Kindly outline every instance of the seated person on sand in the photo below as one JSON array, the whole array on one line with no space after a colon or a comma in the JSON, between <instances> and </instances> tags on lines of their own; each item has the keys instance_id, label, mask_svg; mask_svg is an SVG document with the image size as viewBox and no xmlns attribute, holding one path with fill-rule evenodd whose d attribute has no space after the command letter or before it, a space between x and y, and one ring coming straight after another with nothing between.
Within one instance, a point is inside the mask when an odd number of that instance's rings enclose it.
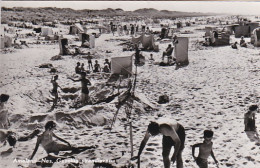
<instances>
[{"instance_id":1,"label":"seated person on sand","mask_svg":"<svg viewBox=\"0 0 260 168\"><path fill-rule=\"evenodd\" d=\"M105 59L104 65L103 72L108 73L110 73L110 61L109 63L108 59Z\"/></svg>"},{"instance_id":2,"label":"seated person on sand","mask_svg":"<svg viewBox=\"0 0 260 168\"><path fill-rule=\"evenodd\" d=\"M16 142L19 141L27 141L34 138L36 136L40 133L40 130L37 129L32 132L31 134L27 135L20 136L16 133L12 131L6 130L4 130L0 129L0 142L5 144L7 143L5 142L8 142L10 146L15 146Z\"/></svg>"},{"instance_id":3,"label":"seated person on sand","mask_svg":"<svg viewBox=\"0 0 260 168\"><path fill-rule=\"evenodd\" d=\"M256 105L251 105L249 108L249 110L246 114L245 112L244 119L245 131L254 131L256 130L255 121L255 113L257 112L258 106Z\"/></svg>"},{"instance_id":4,"label":"seated person on sand","mask_svg":"<svg viewBox=\"0 0 260 168\"><path fill-rule=\"evenodd\" d=\"M8 111L5 106L5 105L7 102L9 98L9 95L5 94L1 94L0 99L0 129L7 129L8 127L9 125L10 127L10 122L8 118Z\"/></svg>"},{"instance_id":5,"label":"seated person on sand","mask_svg":"<svg viewBox=\"0 0 260 168\"><path fill-rule=\"evenodd\" d=\"M239 49L237 47L237 43L239 42L236 42L230 46L234 49Z\"/></svg>"},{"instance_id":6,"label":"seated person on sand","mask_svg":"<svg viewBox=\"0 0 260 168\"><path fill-rule=\"evenodd\" d=\"M174 46L176 44L178 43L177 36L178 35L174 35L172 39L174 40L172 42Z\"/></svg>"},{"instance_id":7,"label":"seated person on sand","mask_svg":"<svg viewBox=\"0 0 260 168\"><path fill-rule=\"evenodd\" d=\"M53 131L56 127L56 123L53 121L48 121L45 126L45 131L38 137L36 145L34 150L30 158L30 159L34 159L33 158L36 153L38 149L39 145L43 145L42 146L47 153L53 153L57 156L60 151L72 151L72 153L79 153L86 150L90 149L95 148L95 146L73 147L72 147L70 143L54 134ZM53 137L63 142L64 143L59 143L53 140Z\"/></svg>"},{"instance_id":8,"label":"seated person on sand","mask_svg":"<svg viewBox=\"0 0 260 168\"><path fill-rule=\"evenodd\" d=\"M69 50L69 46L68 45L64 45L63 50L64 55L72 55L71 51Z\"/></svg>"},{"instance_id":9,"label":"seated person on sand","mask_svg":"<svg viewBox=\"0 0 260 168\"><path fill-rule=\"evenodd\" d=\"M240 42L240 46L243 47L247 47L247 45L245 41L243 36L242 35Z\"/></svg>"},{"instance_id":10,"label":"seated person on sand","mask_svg":"<svg viewBox=\"0 0 260 168\"><path fill-rule=\"evenodd\" d=\"M81 74L80 63L81 62L77 62L77 66L75 68L75 73L77 74Z\"/></svg>"},{"instance_id":11,"label":"seated person on sand","mask_svg":"<svg viewBox=\"0 0 260 168\"><path fill-rule=\"evenodd\" d=\"M165 55L166 56L170 57L171 56L173 51L173 46L172 48L171 44L169 44L166 50L167 51L164 51L162 56L162 60L164 60Z\"/></svg>"},{"instance_id":12,"label":"seated person on sand","mask_svg":"<svg viewBox=\"0 0 260 168\"><path fill-rule=\"evenodd\" d=\"M204 133L204 139L203 143L199 143L192 146L192 155L196 162L199 167L200 168L208 168L208 158L210 154L218 166L218 162L215 157L212 149L213 145L212 139L214 134L213 131L209 130L205 130ZM198 157L195 157L195 148L198 147L199 147L199 152Z\"/></svg>"},{"instance_id":13,"label":"seated person on sand","mask_svg":"<svg viewBox=\"0 0 260 168\"><path fill-rule=\"evenodd\" d=\"M90 43L88 41L84 41L86 42L83 42L81 46L87 48L91 47L90 46Z\"/></svg>"},{"instance_id":14,"label":"seated person on sand","mask_svg":"<svg viewBox=\"0 0 260 168\"><path fill-rule=\"evenodd\" d=\"M95 60L94 68L93 72L100 72L101 70L100 63L99 65L98 60Z\"/></svg>"},{"instance_id":15,"label":"seated person on sand","mask_svg":"<svg viewBox=\"0 0 260 168\"><path fill-rule=\"evenodd\" d=\"M140 167L140 157L143 150L146 144L151 136L162 135L163 135L162 142L162 153L164 165L165 168L170 168L170 162L174 163L176 160L177 162L176 168L183 168L182 152L184 148L185 138L185 130L183 126L175 120L168 120L168 119L164 121L163 120L158 122L151 122L148 126L148 128L142 141L139 150L137 158L138 158L138 167ZM170 160L169 156L171 151L172 146L173 148L174 146L174 151L172 156Z\"/></svg>"}]
</instances>

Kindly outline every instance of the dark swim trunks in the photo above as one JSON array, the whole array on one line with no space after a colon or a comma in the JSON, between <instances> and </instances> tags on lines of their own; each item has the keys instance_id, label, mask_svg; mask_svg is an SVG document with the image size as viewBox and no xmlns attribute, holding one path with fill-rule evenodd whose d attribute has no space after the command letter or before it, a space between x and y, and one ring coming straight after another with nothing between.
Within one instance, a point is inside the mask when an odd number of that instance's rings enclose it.
<instances>
[{"instance_id":1,"label":"dark swim trunks","mask_svg":"<svg viewBox=\"0 0 260 168\"><path fill-rule=\"evenodd\" d=\"M184 148L185 136L185 130L183 126L181 125L179 125L179 127L177 131L176 132L179 137L179 138L181 142L180 150L181 152ZM167 149L168 147L168 149L172 147L173 146L175 146L175 144L171 137L167 136L163 136L163 148Z\"/></svg>"}]
</instances>

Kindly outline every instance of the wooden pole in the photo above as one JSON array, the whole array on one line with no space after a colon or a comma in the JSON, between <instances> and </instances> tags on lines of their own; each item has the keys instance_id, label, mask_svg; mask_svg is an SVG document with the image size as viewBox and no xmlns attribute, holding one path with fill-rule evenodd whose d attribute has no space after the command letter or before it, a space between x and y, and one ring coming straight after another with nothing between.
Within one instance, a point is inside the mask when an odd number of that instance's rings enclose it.
<instances>
[{"instance_id":1,"label":"wooden pole","mask_svg":"<svg viewBox=\"0 0 260 168\"><path fill-rule=\"evenodd\" d=\"M133 156L133 140L132 127L132 122L131 118L129 123L130 127L130 138L131 152L131 159Z\"/></svg>"}]
</instances>

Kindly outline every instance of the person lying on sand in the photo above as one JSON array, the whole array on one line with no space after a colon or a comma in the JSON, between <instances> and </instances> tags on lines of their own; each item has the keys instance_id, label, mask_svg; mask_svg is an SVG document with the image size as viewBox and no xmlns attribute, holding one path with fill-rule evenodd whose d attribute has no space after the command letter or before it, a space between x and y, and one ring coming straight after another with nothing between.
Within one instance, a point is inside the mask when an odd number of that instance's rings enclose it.
<instances>
[{"instance_id":1,"label":"person lying on sand","mask_svg":"<svg viewBox=\"0 0 260 168\"><path fill-rule=\"evenodd\" d=\"M53 101L53 105L52 108L54 108L57 104L59 98L58 93L58 86L62 91L63 89L58 85L57 81L58 77L58 75L55 75L51 80L52 85L53 83L53 88L51 92L51 94L55 97Z\"/></svg>"},{"instance_id":2,"label":"person lying on sand","mask_svg":"<svg viewBox=\"0 0 260 168\"><path fill-rule=\"evenodd\" d=\"M199 167L200 168L208 168L208 162L207 160L209 156L210 154L218 166L218 162L215 157L212 149L213 143L211 140L212 140L214 132L210 130L205 130L204 133L204 139L203 143L199 143L192 146L192 155L196 162ZM195 148L198 147L199 147L199 152L198 157L195 157L194 152L195 154Z\"/></svg>"},{"instance_id":3,"label":"person lying on sand","mask_svg":"<svg viewBox=\"0 0 260 168\"><path fill-rule=\"evenodd\" d=\"M255 113L257 112L258 106L256 105L251 105L249 108L249 110L246 114L245 112L244 119L245 131L254 131L256 130L255 121Z\"/></svg>"},{"instance_id":4,"label":"person lying on sand","mask_svg":"<svg viewBox=\"0 0 260 168\"><path fill-rule=\"evenodd\" d=\"M48 121L45 126L45 130L42 135L39 136L34 150L30 158L30 159L34 159L33 158L36 153L38 149L39 145L43 145L42 146L47 153L53 153L57 155L61 151L72 151L72 153L79 153L86 150L96 148L95 146L74 147L72 147L70 143L54 134L53 131L56 127L56 123L53 121ZM53 137L65 143L66 144L60 143L59 143L53 140Z\"/></svg>"},{"instance_id":5,"label":"person lying on sand","mask_svg":"<svg viewBox=\"0 0 260 168\"><path fill-rule=\"evenodd\" d=\"M75 82L81 82L81 88L82 86L81 93L81 97L82 105L86 105L88 102L89 98L89 94L88 85L91 85L91 83L86 77L86 72L81 72L81 78L77 80L75 80L71 78L68 78Z\"/></svg>"},{"instance_id":6,"label":"person lying on sand","mask_svg":"<svg viewBox=\"0 0 260 168\"><path fill-rule=\"evenodd\" d=\"M150 137L151 136L155 136L161 134L163 135L162 150L163 160L164 164L164 168L170 168L170 162L171 160L173 164L177 159L177 168L183 168L182 154L183 148L184 150L185 134L185 130L183 126L176 121L172 120L170 121L152 122L148 125L148 128L142 141L139 149L138 156L138 167L140 167L140 157L143 150L146 144ZM174 146L174 151L173 155L170 161L169 157L172 146Z\"/></svg>"},{"instance_id":7,"label":"person lying on sand","mask_svg":"<svg viewBox=\"0 0 260 168\"><path fill-rule=\"evenodd\" d=\"M14 131L0 129L0 142L5 144L7 143L5 142L8 142L10 146L15 146L16 142L19 141L27 141L34 138L36 136L40 133L40 130L37 129L32 132L31 134L27 135L19 136L17 133L13 132Z\"/></svg>"}]
</instances>

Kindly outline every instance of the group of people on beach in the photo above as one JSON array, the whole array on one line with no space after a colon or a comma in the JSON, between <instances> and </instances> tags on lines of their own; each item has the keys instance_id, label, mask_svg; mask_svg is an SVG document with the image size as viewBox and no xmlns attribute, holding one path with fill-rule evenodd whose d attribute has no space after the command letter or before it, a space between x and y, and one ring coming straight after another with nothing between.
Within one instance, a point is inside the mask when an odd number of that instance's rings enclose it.
<instances>
[{"instance_id":1,"label":"group of people on beach","mask_svg":"<svg viewBox=\"0 0 260 168\"><path fill-rule=\"evenodd\" d=\"M17 136L19 135L15 132L8 130L10 127L10 123L8 119L8 111L5 107L10 95L5 94L1 94L0 119L0 142L6 144L7 141L10 146L15 146L17 141L27 141L32 139L37 136L38 136L35 148L30 158L33 159L40 145L43 147L48 154L53 153L56 155L58 155L60 151L71 151L71 154L77 154L83 151L91 149L95 149L97 146L94 145L90 146L74 147L67 141L53 133L56 127L56 123L53 121L48 121L45 125L45 131L40 135L39 135L41 131L38 129L34 130L31 134L27 135ZM163 136L162 147L162 152L164 167L169 168L171 163L176 163L177 168L183 168L182 153L184 149L186 136L185 129L180 123L175 120L171 119L158 119L160 120L150 122L144 137L141 143L139 148L138 155L131 159L138 159L138 167L140 167L141 154L151 136L155 136L160 134ZM214 132L211 130L204 130L203 138L205 138L203 142L192 145L192 155L197 164L201 168L208 168L208 158L210 155L218 166L218 162L214 155L213 150L213 144L212 140ZM255 114L258 109L258 105L251 105L248 112L244 114L244 119L245 131L256 131L255 120ZM80 81L84 83L89 80L84 81L84 72L82 72L82 77ZM195 148L199 148L198 156L195 156ZM171 151L172 146L174 150L172 157L169 156ZM63 143L56 142L52 139L55 138ZM57 80L59 78L55 76L53 80ZM58 85L53 83L54 87L59 87Z\"/></svg>"},{"instance_id":2,"label":"group of people on beach","mask_svg":"<svg viewBox=\"0 0 260 168\"><path fill-rule=\"evenodd\" d=\"M240 44L239 42L240 46L241 47L247 48L247 45L245 41L243 35L240 40ZM231 48L236 49L238 49L237 44L238 46L238 42L237 41L231 45Z\"/></svg>"}]
</instances>

